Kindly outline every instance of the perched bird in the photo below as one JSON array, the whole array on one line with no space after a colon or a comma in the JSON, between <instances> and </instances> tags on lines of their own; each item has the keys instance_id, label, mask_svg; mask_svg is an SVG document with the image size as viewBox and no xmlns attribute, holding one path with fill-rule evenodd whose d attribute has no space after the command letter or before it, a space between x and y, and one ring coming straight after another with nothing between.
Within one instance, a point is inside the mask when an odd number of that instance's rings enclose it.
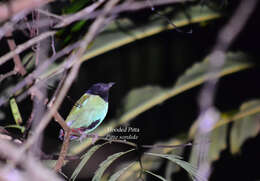
<instances>
[{"instance_id":1,"label":"perched bird","mask_svg":"<svg viewBox=\"0 0 260 181\"><path fill-rule=\"evenodd\" d=\"M86 92L76 103L74 107L73 107L66 120L67 125L71 128L72 128L72 135L70 139L75 139L84 137L89 133L98 127L104 119L107 113L108 109L108 104L109 92L110 88L114 85L114 81L109 83L98 83L91 86ZM62 129L61 129L59 138L62 139L64 135L64 133Z\"/></svg>"}]
</instances>

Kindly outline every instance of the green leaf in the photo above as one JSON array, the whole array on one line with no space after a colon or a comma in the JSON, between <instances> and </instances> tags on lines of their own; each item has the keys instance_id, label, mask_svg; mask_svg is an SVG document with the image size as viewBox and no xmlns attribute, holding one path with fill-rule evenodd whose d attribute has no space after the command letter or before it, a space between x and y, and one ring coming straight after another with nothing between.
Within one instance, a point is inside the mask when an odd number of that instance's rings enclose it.
<instances>
[{"instance_id":1,"label":"green leaf","mask_svg":"<svg viewBox=\"0 0 260 181\"><path fill-rule=\"evenodd\" d=\"M173 29L172 25L168 24L163 17L155 16L157 17L149 21L143 25L138 25L128 19L123 18L114 23L111 23L95 40L92 46L87 50L85 54L81 59L81 61L86 61L96 56L100 55L104 53L138 40L154 35L166 30ZM215 19L220 17L220 13L217 12L205 6L202 11L200 4L185 10L185 12L171 10L178 13L170 20L173 23L178 27L182 27L192 23L197 23ZM50 69L43 75L42 75L41 79L54 76L60 72L61 66L67 62L64 62L55 66ZM125 30L127 31L122 31L122 29ZM120 24L120 27L117 25Z\"/></svg>"},{"instance_id":2,"label":"green leaf","mask_svg":"<svg viewBox=\"0 0 260 181\"><path fill-rule=\"evenodd\" d=\"M82 20L80 21L76 23L75 22L75 26L74 24L72 28L71 27L71 32L77 32L78 31L85 25L86 21L84 20Z\"/></svg>"},{"instance_id":3,"label":"green leaf","mask_svg":"<svg viewBox=\"0 0 260 181\"><path fill-rule=\"evenodd\" d=\"M148 173L154 176L163 181L168 181L166 179L161 176L147 170L144 170L144 172Z\"/></svg>"},{"instance_id":4,"label":"green leaf","mask_svg":"<svg viewBox=\"0 0 260 181\"><path fill-rule=\"evenodd\" d=\"M257 114L255 114L245 117L242 119L235 121L231 129L231 138L230 136L231 142L230 140L231 147L231 151L233 154L239 152L240 148L244 142L245 141L249 138L254 137L259 133L260 125L259 117L259 113ZM260 100L253 100L242 104L239 113L244 113L259 107L260 105Z\"/></svg>"},{"instance_id":5,"label":"green leaf","mask_svg":"<svg viewBox=\"0 0 260 181\"><path fill-rule=\"evenodd\" d=\"M63 12L66 14L71 14L76 12L83 8L89 1L90 0L75 0L77 1L73 1L70 5L65 8L64 8Z\"/></svg>"},{"instance_id":6,"label":"green leaf","mask_svg":"<svg viewBox=\"0 0 260 181\"><path fill-rule=\"evenodd\" d=\"M126 97L125 104L130 104L124 106L124 109L119 118L111 121L110 123L101 125L97 130L98 135L102 136L108 134L110 130L116 127L129 121L142 113L183 92L201 84L207 79L208 73L209 62L206 58L204 61L197 63L191 67L177 80L176 84L169 88L160 88L157 86L152 87L148 86L131 91ZM251 59L243 53L228 53L226 56L226 60L221 70L218 75L220 77L243 70L254 66L247 60ZM72 151L74 153L78 153L85 149L91 142L83 142L82 144L73 146ZM106 129L110 127L111 129ZM137 100L141 99L142 101Z\"/></svg>"},{"instance_id":7,"label":"green leaf","mask_svg":"<svg viewBox=\"0 0 260 181\"><path fill-rule=\"evenodd\" d=\"M91 157L98 149L102 147L106 144L108 143L105 143L103 144L93 146L90 150L81 157L82 160L81 161L78 165L76 169L74 171L70 179L71 180L73 180L74 181L82 169Z\"/></svg>"},{"instance_id":8,"label":"green leaf","mask_svg":"<svg viewBox=\"0 0 260 181\"><path fill-rule=\"evenodd\" d=\"M7 128L13 128L18 129L22 132L20 133L24 133L25 129L25 127L24 126L16 125L8 125L4 127Z\"/></svg>"},{"instance_id":9,"label":"green leaf","mask_svg":"<svg viewBox=\"0 0 260 181\"><path fill-rule=\"evenodd\" d=\"M139 105L143 104L145 102L150 101L150 100L155 98L159 96L164 93L165 90L162 88L158 86L146 86L144 87L135 89L129 92L129 93L124 100L124 111L133 110L133 109L136 110L135 108ZM139 108L139 112L142 112L141 108L140 110ZM138 114L137 112L134 114Z\"/></svg>"},{"instance_id":10,"label":"green leaf","mask_svg":"<svg viewBox=\"0 0 260 181\"><path fill-rule=\"evenodd\" d=\"M154 18L143 25L137 26L135 23L128 19L123 19L118 21L117 24L120 24L120 28L116 24L112 24L107 27L107 31L99 35L99 37L95 40L94 45L90 48L82 59L82 60L86 60L111 50L122 46L127 44L152 35L157 34L168 29L172 29L175 28L171 25L166 23L165 19L157 15L156 18ZM197 5L199 6L194 6L189 9L185 11L190 16L188 17L184 12L180 12L176 14L173 19L169 20L177 26L177 27L181 27L191 23L196 23L218 18L220 15L219 13L209 8L205 7L202 12L201 6ZM122 29L127 31L128 32L122 31Z\"/></svg>"},{"instance_id":11,"label":"green leaf","mask_svg":"<svg viewBox=\"0 0 260 181\"><path fill-rule=\"evenodd\" d=\"M111 176L108 181L116 181L125 171L126 173L126 169L127 170L135 164L138 162L134 162L130 164L118 171Z\"/></svg>"},{"instance_id":12,"label":"green leaf","mask_svg":"<svg viewBox=\"0 0 260 181\"><path fill-rule=\"evenodd\" d=\"M128 153L135 150L136 149L132 149L125 152L122 152L116 153L110 156L104 161L99 165L99 169L95 172L94 178L93 176L92 181L100 181L105 171L115 160Z\"/></svg>"},{"instance_id":13,"label":"green leaf","mask_svg":"<svg viewBox=\"0 0 260 181\"><path fill-rule=\"evenodd\" d=\"M196 168L189 163L185 161L182 160L182 157L181 157L177 155L160 154L154 153L145 153L145 154L158 157L164 158L169 160L175 163L181 167L188 172L193 180L205 181L203 180L205 180L202 176L201 177L198 173Z\"/></svg>"},{"instance_id":14,"label":"green leaf","mask_svg":"<svg viewBox=\"0 0 260 181\"><path fill-rule=\"evenodd\" d=\"M13 116L16 123L16 125L18 125L22 124L22 118L17 104L15 98L11 98L10 101L10 105Z\"/></svg>"},{"instance_id":15,"label":"green leaf","mask_svg":"<svg viewBox=\"0 0 260 181\"><path fill-rule=\"evenodd\" d=\"M22 60L22 63L25 67L27 71L31 71L35 63L35 53L31 52L30 52L24 56Z\"/></svg>"}]
</instances>

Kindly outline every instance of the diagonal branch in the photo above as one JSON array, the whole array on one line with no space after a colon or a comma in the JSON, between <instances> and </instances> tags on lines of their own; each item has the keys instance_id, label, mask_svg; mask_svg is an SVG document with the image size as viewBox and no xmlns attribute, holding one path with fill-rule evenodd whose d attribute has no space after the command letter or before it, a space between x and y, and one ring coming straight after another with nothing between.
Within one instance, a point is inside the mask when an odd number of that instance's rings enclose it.
<instances>
[{"instance_id":1,"label":"diagonal branch","mask_svg":"<svg viewBox=\"0 0 260 181\"><path fill-rule=\"evenodd\" d=\"M20 56L17 54L15 55L14 55L13 59L15 64L14 71L19 72L23 77L26 73L26 71L21 62ZM7 40L10 50L13 51L16 49L16 44L13 38L8 39L10 38L8 37L12 37L13 33L11 32L10 32L6 34L7 39L8 38Z\"/></svg>"},{"instance_id":2,"label":"diagonal branch","mask_svg":"<svg viewBox=\"0 0 260 181\"><path fill-rule=\"evenodd\" d=\"M9 2L8 2L4 4L0 4L0 22L2 22L6 20L12 16L21 12L23 12L28 11L37 7L39 7L43 5L52 1L53 0L37 0L39 1L31 0L14 0Z\"/></svg>"},{"instance_id":3,"label":"diagonal branch","mask_svg":"<svg viewBox=\"0 0 260 181\"><path fill-rule=\"evenodd\" d=\"M211 170L207 159L209 147L208 140L210 136L210 132L215 124L219 119L219 114L217 110L214 106L214 99L218 81L219 80L217 76L225 62L225 54L228 49L245 25L250 16L254 11L257 6L256 5L258 1L256 0L250 0L246 1L241 1L239 6L227 24L219 33L216 43L214 47L209 56L210 65L208 73L209 77L202 89L198 100L200 109L200 113L198 119L198 131L195 137L195 142L198 143L197 158L198 174L208 180Z\"/></svg>"}]
</instances>

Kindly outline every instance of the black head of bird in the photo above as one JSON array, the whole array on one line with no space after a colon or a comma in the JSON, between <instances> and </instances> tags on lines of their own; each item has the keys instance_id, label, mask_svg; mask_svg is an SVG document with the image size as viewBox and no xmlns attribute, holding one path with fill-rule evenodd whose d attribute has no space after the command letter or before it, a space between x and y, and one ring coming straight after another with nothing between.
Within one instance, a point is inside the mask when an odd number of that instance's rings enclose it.
<instances>
[{"instance_id":1,"label":"black head of bird","mask_svg":"<svg viewBox=\"0 0 260 181\"><path fill-rule=\"evenodd\" d=\"M107 83L97 83L93 85L88 89L86 93L93 95L98 95L103 98L106 102L108 102L109 92L110 88L115 84L114 82L111 82Z\"/></svg>"}]
</instances>

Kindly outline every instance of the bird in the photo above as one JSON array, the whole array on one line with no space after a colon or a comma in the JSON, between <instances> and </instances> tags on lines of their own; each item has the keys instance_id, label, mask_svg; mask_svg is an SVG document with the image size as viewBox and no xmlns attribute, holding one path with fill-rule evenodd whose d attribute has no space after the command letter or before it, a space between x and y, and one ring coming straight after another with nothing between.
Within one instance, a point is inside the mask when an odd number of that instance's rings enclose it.
<instances>
[{"instance_id":1,"label":"bird","mask_svg":"<svg viewBox=\"0 0 260 181\"><path fill-rule=\"evenodd\" d=\"M68 116L65 121L67 125L71 128L72 133L69 140L73 140L79 138L80 142L87 134L91 132L99 126L107 115L109 102L108 103L109 95L109 91L111 87L115 84L114 82L110 82L108 83L97 83L91 86L79 99L71 110ZM64 134L64 133L62 129L61 128L59 138L63 140Z\"/></svg>"}]
</instances>

